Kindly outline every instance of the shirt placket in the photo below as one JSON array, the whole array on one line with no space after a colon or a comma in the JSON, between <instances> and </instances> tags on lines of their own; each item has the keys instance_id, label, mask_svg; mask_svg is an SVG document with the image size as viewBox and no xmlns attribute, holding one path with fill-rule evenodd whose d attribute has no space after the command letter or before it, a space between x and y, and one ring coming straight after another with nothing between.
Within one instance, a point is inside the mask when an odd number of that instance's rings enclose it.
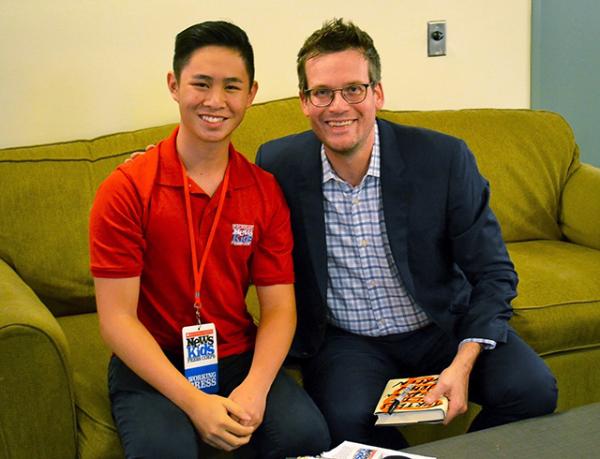
<instances>
[{"instance_id":1,"label":"shirt placket","mask_svg":"<svg viewBox=\"0 0 600 459\"><path fill-rule=\"evenodd\" d=\"M360 265L360 276L363 295L365 303L365 310L370 323L375 324L380 328L382 327L382 319L380 313L377 308L376 293L377 283L374 276L372 262L376 255L376 249L372 235L369 226L369 219L364 219L364 214L368 212L372 212L372 209L368 209L369 204L368 193L369 182L374 178L368 176L362 184L352 190L351 201L352 228L355 230L355 240L358 246Z\"/></svg>"}]
</instances>

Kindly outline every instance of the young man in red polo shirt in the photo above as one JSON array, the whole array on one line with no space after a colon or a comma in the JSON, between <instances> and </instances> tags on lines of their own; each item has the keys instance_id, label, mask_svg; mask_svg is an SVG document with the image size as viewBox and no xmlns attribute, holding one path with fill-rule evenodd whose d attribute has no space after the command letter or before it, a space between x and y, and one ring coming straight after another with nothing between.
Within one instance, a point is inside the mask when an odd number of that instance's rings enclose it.
<instances>
[{"instance_id":1,"label":"young man in red polo shirt","mask_svg":"<svg viewBox=\"0 0 600 459\"><path fill-rule=\"evenodd\" d=\"M229 142L256 93L252 48L244 31L227 22L205 22L188 28L177 35L172 71L167 78L172 98L179 104L181 123L174 133L141 158L120 166L99 188L92 211L90 225L91 269L94 277L101 334L114 353L109 366L109 385L113 414L127 457L198 458L203 443L230 452L249 442L261 458L317 453L329 447L329 436L323 417L305 392L279 369L290 347L296 321L293 286L292 241L288 208L274 177L246 161ZM257 329L246 310L245 297L250 282L256 284L262 317ZM218 356L218 370L212 365L195 367Z\"/></svg>"}]
</instances>

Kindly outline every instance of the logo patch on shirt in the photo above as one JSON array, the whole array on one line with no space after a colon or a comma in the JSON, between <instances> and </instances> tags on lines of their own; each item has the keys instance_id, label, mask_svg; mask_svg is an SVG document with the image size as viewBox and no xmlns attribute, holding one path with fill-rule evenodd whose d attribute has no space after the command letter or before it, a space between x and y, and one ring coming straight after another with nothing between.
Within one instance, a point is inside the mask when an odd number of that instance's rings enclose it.
<instances>
[{"instance_id":1,"label":"logo patch on shirt","mask_svg":"<svg viewBox=\"0 0 600 459\"><path fill-rule=\"evenodd\" d=\"M252 242L253 238L253 233L254 225L232 224L232 239L231 244L237 246L250 246Z\"/></svg>"}]
</instances>

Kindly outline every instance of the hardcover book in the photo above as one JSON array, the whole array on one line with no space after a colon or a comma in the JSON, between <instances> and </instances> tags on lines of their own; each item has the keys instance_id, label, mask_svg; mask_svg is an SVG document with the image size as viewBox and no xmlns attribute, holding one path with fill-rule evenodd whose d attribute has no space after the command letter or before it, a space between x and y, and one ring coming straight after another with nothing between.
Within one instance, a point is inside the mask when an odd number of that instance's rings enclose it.
<instances>
[{"instance_id":1,"label":"hardcover book","mask_svg":"<svg viewBox=\"0 0 600 459\"><path fill-rule=\"evenodd\" d=\"M375 409L374 413L377 417L376 426L401 425L419 423L438 423L444 420L448 407L448 400L445 396L431 404L424 403L424 398L427 393L437 382L439 375L424 376L394 379L389 380Z\"/></svg>"}]
</instances>

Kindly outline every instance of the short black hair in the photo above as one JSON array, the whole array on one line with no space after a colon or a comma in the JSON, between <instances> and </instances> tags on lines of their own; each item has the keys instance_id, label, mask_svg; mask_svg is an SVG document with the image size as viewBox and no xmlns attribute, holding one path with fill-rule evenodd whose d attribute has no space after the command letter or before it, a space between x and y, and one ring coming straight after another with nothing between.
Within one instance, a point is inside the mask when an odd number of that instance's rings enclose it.
<instances>
[{"instance_id":1,"label":"short black hair","mask_svg":"<svg viewBox=\"0 0 600 459\"><path fill-rule=\"evenodd\" d=\"M254 81L254 58L253 49L249 41L247 34L239 27L231 23L224 21L206 21L189 27L177 34L175 41L175 47L173 61L173 71L178 81L182 70L187 64L193 52L200 48L208 46L220 46L237 51L243 59L249 78L249 83L251 87Z\"/></svg>"},{"instance_id":2,"label":"short black hair","mask_svg":"<svg viewBox=\"0 0 600 459\"><path fill-rule=\"evenodd\" d=\"M350 21L346 22L342 19L334 19L324 23L322 27L314 32L307 38L299 52L297 58L297 69L300 91L304 91L308 89L305 65L308 60L318 55L354 49L361 51L369 63L369 77L372 83L379 83L381 79L381 64L379 55L370 36Z\"/></svg>"}]
</instances>

